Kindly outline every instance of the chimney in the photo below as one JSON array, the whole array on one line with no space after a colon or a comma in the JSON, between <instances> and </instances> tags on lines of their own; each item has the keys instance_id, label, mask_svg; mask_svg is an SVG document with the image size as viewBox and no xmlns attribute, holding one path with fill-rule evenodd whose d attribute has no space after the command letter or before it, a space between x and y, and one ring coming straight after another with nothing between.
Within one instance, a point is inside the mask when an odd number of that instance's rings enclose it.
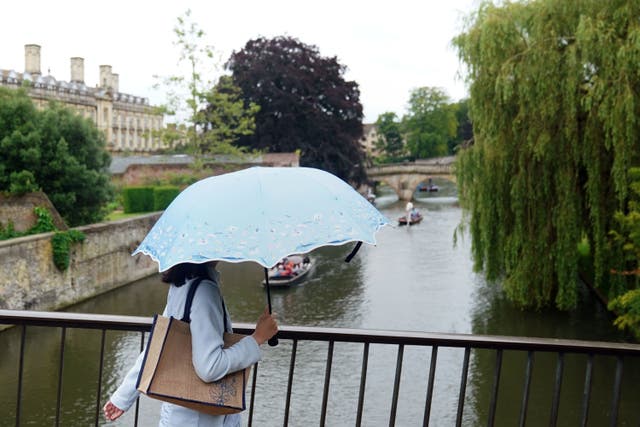
<instances>
[{"instance_id":1,"label":"chimney","mask_svg":"<svg viewBox=\"0 0 640 427\"><path fill-rule=\"evenodd\" d=\"M112 87L112 67L109 65L100 65L99 70L101 71L99 72L100 78L99 87L107 89L111 87Z\"/></svg>"},{"instance_id":2,"label":"chimney","mask_svg":"<svg viewBox=\"0 0 640 427\"><path fill-rule=\"evenodd\" d=\"M34 75L40 75L40 54L41 46L34 44L26 44L25 47L25 72Z\"/></svg>"},{"instance_id":3,"label":"chimney","mask_svg":"<svg viewBox=\"0 0 640 427\"><path fill-rule=\"evenodd\" d=\"M70 61L71 73L71 82L80 83L84 83L84 59L80 57L72 57Z\"/></svg>"},{"instance_id":4,"label":"chimney","mask_svg":"<svg viewBox=\"0 0 640 427\"><path fill-rule=\"evenodd\" d=\"M119 74L116 73L112 73L111 76L111 86L114 92L119 92Z\"/></svg>"}]
</instances>

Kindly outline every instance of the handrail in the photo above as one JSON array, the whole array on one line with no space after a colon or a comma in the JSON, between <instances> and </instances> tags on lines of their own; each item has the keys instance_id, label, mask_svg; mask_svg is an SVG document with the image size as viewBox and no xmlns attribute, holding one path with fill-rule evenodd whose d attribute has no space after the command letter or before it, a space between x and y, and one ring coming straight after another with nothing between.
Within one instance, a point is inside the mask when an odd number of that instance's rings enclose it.
<instances>
[{"instance_id":1,"label":"handrail","mask_svg":"<svg viewBox=\"0 0 640 427\"><path fill-rule=\"evenodd\" d=\"M440 348L452 347L464 350L456 408L449 408L455 411L457 427L463 425L466 394L472 351L479 349L489 349L495 352L495 363L487 417L488 425L493 425L499 415L498 404L504 350L525 351L527 358L523 390L520 400L519 425L525 424L529 410L530 387L533 377L533 363L536 352L556 353L557 357L550 415L550 425L556 426L560 417L561 392L566 354L573 353L587 355L581 406L581 425L586 425L590 416L593 384L592 378L595 368L594 355L601 355L615 362L615 373L609 409L606 415L611 425L617 425L623 385L624 356L631 356L630 363L637 365L640 345L628 343L521 337L401 331L281 326L279 330L279 338L291 341L290 362L283 418L286 427L289 423L298 342L317 341L328 342L320 418L320 425L325 425L328 412L335 342L363 343L359 392L356 413L356 426L362 426L370 344L387 344L397 348L396 364L389 418L389 426L395 425L400 396L405 346L432 347L422 425L428 426L431 418L435 376L438 364L438 352ZM25 340L28 325L61 328L55 424L59 425L62 414L63 377L66 334L67 328L102 330L98 382L95 392L94 422L97 427L100 423L101 414L102 382L106 332L110 330L135 331L140 333L140 350L143 346L145 333L152 327L152 317L146 317L58 312L47 312L12 310L0 310L0 325L21 325L15 417L16 426L20 425L22 413ZM254 366L247 425L252 426L258 366ZM233 326L236 332L250 334L254 329L254 324L240 323ZM139 412L136 404L135 426L138 422ZM540 414L528 414L538 420Z\"/></svg>"},{"instance_id":2,"label":"handrail","mask_svg":"<svg viewBox=\"0 0 640 427\"><path fill-rule=\"evenodd\" d=\"M284 339L386 344L455 347L459 348L470 347L488 349L563 352L589 354L603 354L620 356L627 355L640 356L640 344L612 342L559 339L449 333L420 332L362 329L328 328L297 326L280 326L278 336ZM144 331L150 330L153 318L147 317L62 312L44 312L20 310L0 310L0 324L14 325L21 324L35 326L49 326L75 328ZM249 334L253 332L254 325L246 323L234 323L234 330L239 333Z\"/></svg>"}]
</instances>

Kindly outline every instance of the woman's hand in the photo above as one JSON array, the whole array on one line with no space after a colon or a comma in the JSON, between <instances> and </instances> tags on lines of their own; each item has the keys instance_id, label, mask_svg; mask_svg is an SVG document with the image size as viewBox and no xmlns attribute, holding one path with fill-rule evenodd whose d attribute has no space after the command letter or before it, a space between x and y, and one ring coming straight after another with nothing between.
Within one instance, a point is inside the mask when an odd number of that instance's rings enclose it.
<instances>
[{"instance_id":1,"label":"woman's hand","mask_svg":"<svg viewBox=\"0 0 640 427\"><path fill-rule=\"evenodd\" d=\"M252 335L256 342L260 345L267 341L277 333L278 329L277 322L269 312L269 311L267 306L264 311L258 320L255 331Z\"/></svg>"},{"instance_id":2,"label":"woman's hand","mask_svg":"<svg viewBox=\"0 0 640 427\"><path fill-rule=\"evenodd\" d=\"M115 406L110 400L109 402L107 402L103 408L104 415L107 420L112 421L113 421L120 417L124 412L124 411Z\"/></svg>"}]
</instances>

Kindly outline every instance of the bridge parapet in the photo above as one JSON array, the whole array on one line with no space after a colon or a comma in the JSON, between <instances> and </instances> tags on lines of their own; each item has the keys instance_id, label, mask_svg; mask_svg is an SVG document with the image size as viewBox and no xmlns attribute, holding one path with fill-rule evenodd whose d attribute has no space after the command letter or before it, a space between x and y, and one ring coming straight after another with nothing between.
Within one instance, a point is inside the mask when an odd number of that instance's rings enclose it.
<instances>
[{"instance_id":1,"label":"bridge parapet","mask_svg":"<svg viewBox=\"0 0 640 427\"><path fill-rule=\"evenodd\" d=\"M443 157L430 159L418 160L414 162L409 162L376 166L367 169L368 176L372 179L383 181L393 188L401 200L407 201L413 199L413 194L418 184L435 175L441 176L445 176L450 179L453 174L453 165L455 158L454 156Z\"/></svg>"}]
</instances>

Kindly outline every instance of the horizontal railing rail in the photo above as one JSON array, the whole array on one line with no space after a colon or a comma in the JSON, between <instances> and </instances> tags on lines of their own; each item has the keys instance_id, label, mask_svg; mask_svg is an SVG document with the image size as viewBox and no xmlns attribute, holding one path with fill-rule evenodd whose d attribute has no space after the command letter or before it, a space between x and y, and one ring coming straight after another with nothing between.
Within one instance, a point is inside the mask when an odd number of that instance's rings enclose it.
<instances>
[{"instance_id":1,"label":"horizontal railing rail","mask_svg":"<svg viewBox=\"0 0 640 427\"><path fill-rule=\"evenodd\" d=\"M294 326L280 326L278 336L283 339L386 344L428 346L438 345L444 347L469 347L487 349L563 352L569 353L640 356L640 344L560 339L482 335L417 332L365 329L329 328ZM0 324L41 326L94 329L123 330L149 332L153 321L152 317L125 316L61 312L40 312L21 310L0 310ZM234 332L248 335L254 331L254 324L234 323Z\"/></svg>"},{"instance_id":2,"label":"horizontal railing rail","mask_svg":"<svg viewBox=\"0 0 640 427\"><path fill-rule=\"evenodd\" d=\"M278 335L279 339L292 341L284 420L284 426L288 425L293 377L298 341L319 341L328 343L320 426L326 423L327 404L335 342L362 343L363 349L356 426L362 424L364 395L366 384L370 344L394 345L398 348L391 409L389 416L389 425L395 425L399 389L403 363L405 346L431 347L431 354L423 425L429 425L438 349L451 347L464 349L456 418L456 426L462 425L462 416L471 350L481 349L496 350L491 400L487 425L493 425L495 421L497 400L504 350L526 351L527 357L524 386L518 425L525 425L535 351L557 353L557 358L553 396L549 425L557 425L560 401L560 390L566 354L583 354L588 356L585 375L581 415L582 425L586 425L589 415L594 355L603 355L615 358L616 364L613 389L611 395L610 425L616 426L621 389L624 357L640 358L640 344L537 338L437 333L288 326L280 326ZM0 310L0 325L22 326L16 412L16 426L20 425L24 350L26 326L62 328L62 335L60 347L61 363L59 374L61 378L64 349L66 328L96 329L102 331L102 347L100 355L100 378L102 374L104 353L105 331L110 330L142 332L142 338L151 328L153 318L143 317L55 312L42 312L11 310ZM253 375L249 412L249 425L252 424L254 397L258 369L256 364ZM253 324L234 324L234 331L246 334L253 333ZM100 411L101 377L97 389L95 425L99 424ZM59 425L60 395L59 394L55 425Z\"/></svg>"}]
</instances>

